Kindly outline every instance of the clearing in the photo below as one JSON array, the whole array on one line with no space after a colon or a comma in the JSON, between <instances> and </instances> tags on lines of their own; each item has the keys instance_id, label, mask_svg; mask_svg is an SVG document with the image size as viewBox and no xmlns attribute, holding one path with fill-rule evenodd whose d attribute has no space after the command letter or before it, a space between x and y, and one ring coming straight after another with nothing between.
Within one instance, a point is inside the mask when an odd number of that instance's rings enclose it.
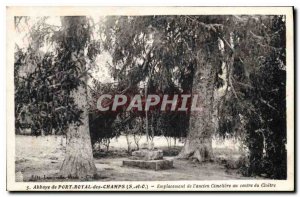
<instances>
[{"instance_id":1,"label":"clearing","mask_svg":"<svg viewBox=\"0 0 300 197\"><path fill-rule=\"evenodd\" d=\"M238 158L241 154L238 147L238 143L226 140L222 142L214 140L213 147L217 162L201 164L186 160L180 160L174 159L174 168L172 169L157 171L126 167L122 167L122 160L128 158L126 140L124 136L121 136L117 139L112 139L109 153L96 154L95 159L95 163L98 170L99 177L98 181L145 181L200 180L249 179L249 177L244 177L235 169L228 168L228 159ZM16 166L16 179L20 181L64 181L64 180L58 180L58 173L64 157L65 143L65 138L58 136L30 136L16 135L16 158L15 162ZM182 143L178 142L176 144L177 146L168 147L165 137L155 137L154 141L157 147L163 149L166 155L171 155L182 147ZM77 181L66 179L65 181ZM175 156L165 156L170 158ZM131 146L134 147L133 141ZM227 160L224 162L224 157Z\"/></svg>"}]
</instances>

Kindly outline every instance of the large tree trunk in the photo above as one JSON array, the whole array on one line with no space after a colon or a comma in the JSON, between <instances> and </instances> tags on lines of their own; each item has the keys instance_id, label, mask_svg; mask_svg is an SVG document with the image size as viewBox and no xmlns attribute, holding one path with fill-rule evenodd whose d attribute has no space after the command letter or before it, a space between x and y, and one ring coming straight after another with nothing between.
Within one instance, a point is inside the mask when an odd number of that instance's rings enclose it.
<instances>
[{"instance_id":1,"label":"large tree trunk","mask_svg":"<svg viewBox=\"0 0 300 197\"><path fill-rule=\"evenodd\" d=\"M70 96L74 101L74 103L79 111L81 111L80 116L80 122L75 122L70 124L67 133L66 153L65 158L61 167L61 176L66 177L82 179L95 176L97 171L93 159L92 148L89 128L87 94L86 77L81 77L82 82L78 86L78 87L71 90ZM74 64L80 69L80 73L86 71L86 65L82 51L84 50L86 39L89 33L87 29L85 29L87 21L85 17L62 17L62 21L64 40L63 49L65 49L65 53L70 52L72 55L65 61L71 65Z\"/></svg>"},{"instance_id":2,"label":"large tree trunk","mask_svg":"<svg viewBox=\"0 0 300 197\"><path fill-rule=\"evenodd\" d=\"M191 111L190 118L189 128L189 132L185 142L185 144L178 157L186 159L193 159L199 161L199 162L212 160L213 156L212 145L212 138L214 130L213 120L213 112L214 90L214 84L216 72L214 67L211 63L208 57L208 53L202 51L198 53L197 61L197 65L194 70L192 93L193 95L198 94L197 107L202 109L199 111Z\"/></svg>"},{"instance_id":3,"label":"large tree trunk","mask_svg":"<svg viewBox=\"0 0 300 197\"><path fill-rule=\"evenodd\" d=\"M81 117L82 124L78 125L77 123L73 123L70 125L67 133L66 152L65 158L61 168L61 175L64 177L83 178L94 177L97 171L93 159L92 148L90 136L87 106L86 88L82 84L78 89L73 91L71 95L74 99L74 100L78 107L82 110Z\"/></svg>"}]
</instances>

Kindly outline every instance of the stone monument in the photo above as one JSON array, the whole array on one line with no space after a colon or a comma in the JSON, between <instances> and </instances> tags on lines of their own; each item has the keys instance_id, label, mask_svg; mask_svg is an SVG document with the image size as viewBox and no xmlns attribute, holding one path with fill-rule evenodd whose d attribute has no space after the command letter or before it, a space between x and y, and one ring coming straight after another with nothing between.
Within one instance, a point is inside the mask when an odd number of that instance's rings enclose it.
<instances>
[{"instance_id":1,"label":"stone monument","mask_svg":"<svg viewBox=\"0 0 300 197\"><path fill-rule=\"evenodd\" d=\"M154 148L153 142L152 144L148 145L148 148L143 147L142 149L135 151L132 152L132 156L127 160L123 160L123 166L134 167L136 167L144 169L161 170L173 168L173 160L169 159L164 159L163 156L163 151L159 149Z\"/></svg>"}]
</instances>

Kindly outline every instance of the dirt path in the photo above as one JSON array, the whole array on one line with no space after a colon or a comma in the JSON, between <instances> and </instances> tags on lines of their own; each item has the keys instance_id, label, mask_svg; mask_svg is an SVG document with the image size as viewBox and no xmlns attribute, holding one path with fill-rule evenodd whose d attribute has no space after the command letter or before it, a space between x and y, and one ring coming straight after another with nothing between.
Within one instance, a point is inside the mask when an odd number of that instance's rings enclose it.
<instances>
[{"instance_id":1,"label":"dirt path","mask_svg":"<svg viewBox=\"0 0 300 197\"><path fill-rule=\"evenodd\" d=\"M174 168L172 169L157 171L126 167L122 167L122 161L127 157L104 157L106 158L95 159L96 166L100 177L99 181L143 181L186 180L206 180L239 179L249 179L249 177L244 177L238 174L236 170L227 170L223 165L216 163L206 163L200 164L185 160L174 160ZM17 147L16 148L16 176L24 181L53 181L57 178L60 167L64 157L64 146L61 145L61 139L50 137L41 137L19 136L16 140Z\"/></svg>"},{"instance_id":2,"label":"dirt path","mask_svg":"<svg viewBox=\"0 0 300 197\"><path fill-rule=\"evenodd\" d=\"M122 160L127 158L116 158L114 159L106 159L96 160L96 165L99 170L100 174L104 179L104 181L162 181L169 180L167 181L178 180L207 180L240 179L244 179L247 177L243 177L235 171L227 171L224 166L214 163L206 163L204 164L194 163L190 161L174 159L174 168L172 169L156 171L152 170L146 170L137 168L123 167L122 164Z\"/></svg>"},{"instance_id":3,"label":"dirt path","mask_svg":"<svg viewBox=\"0 0 300 197\"><path fill-rule=\"evenodd\" d=\"M122 167L122 161L127 158L104 158L100 159L96 159L95 161L101 181L159 181L170 180L168 181L177 180L201 180L246 179L234 170L229 171L222 165L215 163L203 163L205 164L194 163L190 161L182 160L174 160L174 168L172 169L158 171L141 169L138 168ZM16 167L16 172L22 172L24 181L52 181L57 178L60 167L62 161L50 160L52 159L41 160L32 158L28 158L21 162L17 162Z\"/></svg>"}]
</instances>

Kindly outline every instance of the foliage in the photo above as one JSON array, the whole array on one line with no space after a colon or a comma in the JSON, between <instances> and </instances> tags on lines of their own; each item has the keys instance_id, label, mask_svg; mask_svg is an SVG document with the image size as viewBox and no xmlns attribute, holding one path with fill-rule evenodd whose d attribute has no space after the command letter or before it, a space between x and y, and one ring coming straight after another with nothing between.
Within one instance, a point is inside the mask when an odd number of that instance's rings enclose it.
<instances>
[{"instance_id":1,"label":"foliage","mask_svg":"<svg viewBox=\"0 0 300 197\"><path fill-rule=\"evenodd\" d=\"M89 115L89 121L92 144L94 144L97 142L101 144L106 142L108 143L111 138L119 136L120 134L117 130L113 129L113 124L115 120L117 117L117 113L116 113L109 111L98 111L97 108L97 100L101 94L113 94L117 90L116 89L115 85L111 83L105 84L102 83L94 79L93 78L93 82L94 86L89 88L90 96L89 102L90 100L89 108L90 106Z\"/></svg>"},{"instance_id":2,"label":"foliage","mask_svg":"<svg viewBox=\"0 0 300 197\"><path fill-rule=\"evenodd\" d=\"M220 111L219 132L223 135L227 133L236 136L240 136L243 140L249 151L249 162L248 167L243 171L247 175L257 175L266 174L266 176L273 178L282 179L286 179L286 150L285 146L286 142L286 109L285 88L286 84L285 55L285 25L283 16L270 16L272 17L260 16L262 17L249 18L245 24L245 27L233 31L235 35L234 48L235 51L240 50L234 56L232 65L229 71L230 87Z\"/></svg>"},{"instance_id":3,"label":"foliage","mask_svg":"<svg viewBox=\"0 0 300 197\"><path fill-rule=\"evenodd\" d=\"M88 70L82 70L80 64L86 64L92 67L95 57L99 52L97 42L90 38L91 28L86 21L82 21L78 18L77 23L67 27L64 23L71 18L62 16L62 27L52 28L46 23L45 19L37 21L29 35L31 42L27 48L20 48L16 45L15 60L15 79L16 133L21 128L26 127L32 129L34 134L39 135L43 133L47 134L58 133L65 133L69 124L74 123L81 124L80 116L81 112L74 103L73 99L70 97L70 93L82 83L85 83L83 79L88 74ZM51 50L45 52L41 50L41 46L48 43ZM86 56L82 48L87 48L88 52ZM76 28L81 24L85 30L81 32L82 28ZM23 119L29 116L28 121ZM67 35L77 35L71 37ZM37 37L41 39L34 39Z\"/></svg>"},{"instance_id":4,"label":"foliage","mask_svg":"<svg viewBox=\"0 0 300 197\"><path fill-rule=\"evenodd\" d=\"M115 66L114 75L117 79L126 80L125 90L129 90L131 86L148 77L153 83L156 91L164 92L175 83L181 92L191 93L194 69L197 64L196 52L206 47L211 47L210 38L217 35L219 42L219 55L215 55L214 66L216 75L214 80L216 89L220 88L224 92L217 105L218 115L218 135L231 135L242 139L249 152L249 165L245 171L249 176L268 172L267 176L275 178L286 178L286 162L285 93L285 31L284 18L280 16L151 16L144 17L108 17L106 27L106 49L111 52ZM154 120L165 135L174 135L174 130L178 131L176 125L168 115L161 113L154 115Z\"/></svg>"}]
</instances>

